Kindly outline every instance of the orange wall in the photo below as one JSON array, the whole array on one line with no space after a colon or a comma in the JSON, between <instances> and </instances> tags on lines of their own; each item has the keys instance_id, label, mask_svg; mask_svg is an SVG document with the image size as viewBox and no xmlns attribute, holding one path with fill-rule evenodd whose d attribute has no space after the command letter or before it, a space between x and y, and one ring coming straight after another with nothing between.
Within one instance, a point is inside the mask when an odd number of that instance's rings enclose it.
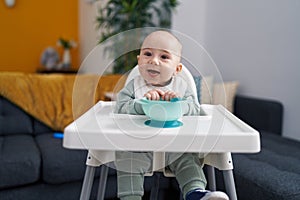
<instances>
[{"instance_id":1,"label":"orange wall","mask_svg":"<svg viewBox=\"0 0 300 200\"><path fill-rule=\"evenodd\" d=\"M78 42L78 0L16 0L16 5L12 8L7 8L4 3L4 0L0 0L0 71L11 71L34 72L40 67L40 57L44 49L49 46L55 47L62 56L62 48L55 45L59 37L63 37L67 39L72 39ZM72 64L74 68L78 68L79 61L78 50L78 45L77 48L71 50L72 60Z\"/></svg>"}]
</instances>

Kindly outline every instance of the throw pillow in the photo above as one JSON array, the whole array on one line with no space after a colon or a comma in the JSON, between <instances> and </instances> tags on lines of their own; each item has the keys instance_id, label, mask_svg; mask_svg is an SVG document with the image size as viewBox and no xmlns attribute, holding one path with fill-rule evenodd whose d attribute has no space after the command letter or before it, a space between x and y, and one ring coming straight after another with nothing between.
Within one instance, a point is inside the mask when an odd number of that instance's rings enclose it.
<instances>
[{"instance_id":1,"label":"throw pillow","mask_svg":"<svg viewBox=\"0 0 300 200\"><path fill-rule=\"evenodd\" d=\"M201 104L212 104L213 85L213 76L204 76L203 78L202 76L200 88L201 95L199 99Z\"/></svg>"},{"instance_id":2,"label":"throw pillow","mask_svg":"<svg viewBox=\"0 0 300 200\"><path fill-rule=\"evenodd\" d=\"M226 108L231 112L233 112L234 101L237 90L239 84L238 81L229 81L231 82L218 83L214 84L213 95L213 99L212 104L216 105L219 104L223 105ZM224 93L225 91L225 95Z\"/></svg>"}]
</instances>

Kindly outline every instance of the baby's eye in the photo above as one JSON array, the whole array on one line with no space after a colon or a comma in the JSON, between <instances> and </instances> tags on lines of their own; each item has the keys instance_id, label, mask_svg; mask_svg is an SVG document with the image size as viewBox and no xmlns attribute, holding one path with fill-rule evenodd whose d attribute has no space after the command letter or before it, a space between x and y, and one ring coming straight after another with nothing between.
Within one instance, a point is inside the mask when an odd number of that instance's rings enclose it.
<instances>
[{"instance_id":1,"label":"baby's eye","mask_svg":"<svg viewBox=\"0 0 300 200\"><path fill-rule=\"evenodd\" d=\"M144 52L144 55L147 56L151 56L152 55L151 52Z\"/></svg>"},{"instance_id":2,"label":"baby's eye","mask_svg":"<svg viewBox=\"0 0 300 200\"><path fill-rule=\"evenodd\" d=\"M169 59L169 56L167 55L162 55L161 58L164 59Z\"/></svg>"}]
</instances>

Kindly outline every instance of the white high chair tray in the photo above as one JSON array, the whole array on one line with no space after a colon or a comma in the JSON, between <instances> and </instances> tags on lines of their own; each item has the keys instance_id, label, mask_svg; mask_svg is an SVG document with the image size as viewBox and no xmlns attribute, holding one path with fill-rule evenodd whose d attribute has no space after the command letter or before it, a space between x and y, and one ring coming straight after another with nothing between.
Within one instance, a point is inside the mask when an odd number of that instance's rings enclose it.
<instances>
[{"instance_id":1,"label":"white high chair tray","mask_svg":"<svg viewBox=\"0 0 300 200\"><path fill-rule=\"evenodd\" d=\"M220 105L201 105L201 109L207 114L203 116L186 116L182 117L183 126L172 128L156 128L147 126L144 123L148 118L142 115L137 115L117 114L113 113L114 102L106 102L100 101L84 114L65 128L64 133L63 146L67 148L110 151L122 150L125 151L143 151L166 152L243 152L253 153L260 151L260 142L259 133Z\"/></svg>"}]
</instances>

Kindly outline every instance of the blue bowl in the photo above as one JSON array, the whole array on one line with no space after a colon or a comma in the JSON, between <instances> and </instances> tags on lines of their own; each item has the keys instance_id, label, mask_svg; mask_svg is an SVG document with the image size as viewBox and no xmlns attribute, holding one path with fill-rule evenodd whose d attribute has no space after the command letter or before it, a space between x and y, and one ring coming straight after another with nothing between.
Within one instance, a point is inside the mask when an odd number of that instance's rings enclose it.
<instances>
[{"instance_id":1,"label":"blue bowl","mask_svg":"<svg viewBox=\"0 0 300 200\"><path fill-rule=\"evenodd\" d=\"M177 127L182 125L182 122L181 122L177 120L183 116L183 106L184 100L169 101L155 100L148 100L144 98L137 101L137 102L141 104L144 112L146 116L147 116L151 119L147 121L146 120L145 124L150 126L157 127L165 127L163 128L172 127Z\"/></svg>"}]
</instances>

